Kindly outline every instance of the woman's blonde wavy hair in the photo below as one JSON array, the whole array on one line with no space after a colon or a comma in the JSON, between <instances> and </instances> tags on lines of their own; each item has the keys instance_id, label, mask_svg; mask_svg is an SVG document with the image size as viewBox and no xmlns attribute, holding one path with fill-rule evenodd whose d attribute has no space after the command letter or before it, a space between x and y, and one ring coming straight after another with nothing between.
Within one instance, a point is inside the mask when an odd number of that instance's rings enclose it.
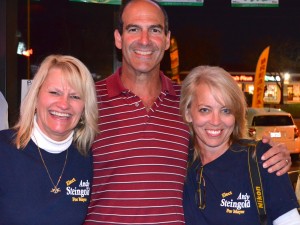
<instances>
[{"instance_id":1,"label":"woman's blonde wavy hair","mask_svg":"<svg viewBox=\"0 0 300 225\"><path fill-rule=\"evenodd\" d=\"M84 111L81 119L74 131L73 142L77 147L79 152L83 155L87 154L98 132L98 113L96 95L94 81L87 67L79 60L73 56L63 55L50 55L44 59L35 75L30 88L20 107L20 116L18 121L13 128L17 131L15 139L15 143L18 149L24 149L30 140L33 128L35 111L37 103L37 100L40 89L46 78L50 69L57 68L61 70L65 80L79 93L85 103L84 107Z\"/></svg>"}]
</instances>

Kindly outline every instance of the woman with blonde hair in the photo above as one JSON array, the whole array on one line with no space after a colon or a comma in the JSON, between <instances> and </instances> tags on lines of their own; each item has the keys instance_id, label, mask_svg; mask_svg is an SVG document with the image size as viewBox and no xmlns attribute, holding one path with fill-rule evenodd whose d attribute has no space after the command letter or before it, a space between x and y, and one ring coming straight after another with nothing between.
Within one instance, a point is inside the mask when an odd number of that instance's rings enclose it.
<instances>
[{"instance_id":1,"label":"woman with blonde hair","mask_svg":"<svg viewBox=\"0 0 300 225\"><path fill-rule=\"evenodd\" d=\"M206 66L200 66L193 69L185 79L182 84L180 108L184 120L189 126L193 139L193 157L189 165L183 193L183 205L186 225L221 225L234 224L253 225L257 224L294 225L300 225L300 217L297 209L298 205L296 197L287 174L280 176L268 173L262 166L261 157L271 146L260 141L258 143L245 139L246 122L245 118L246 108L246 103L244 95L237 83L230 74L220 67ZM256 164L260 172L261 186L252 187L253 172L249 173L249 167L253 157L258 159ZM257 211L262 206L265 210L261 218ZM256 151L252 151L256 145ZM256 201L260 205L257 208Z\"/></svg>"},{"instance_id":2,"label":"woman with blonde hair","mask_svg":"<svg viewBox=\"0 0 300 225\"><path fill-rule=\"evenodd\" d=\"M81 61L71 56L63 55L50 55L44 59L34 78L31 86L21 105L19 121L12 129L5 130L0 132L0 178L1 182L0 189L0 224L50 224L63 225L68 224L77 225L82 224L85 218L90 197L90 191L92 179L92 157L89 151L98 130L97 124L98 114L94 81L89 71Z\"/></svg>"}]
</instances>

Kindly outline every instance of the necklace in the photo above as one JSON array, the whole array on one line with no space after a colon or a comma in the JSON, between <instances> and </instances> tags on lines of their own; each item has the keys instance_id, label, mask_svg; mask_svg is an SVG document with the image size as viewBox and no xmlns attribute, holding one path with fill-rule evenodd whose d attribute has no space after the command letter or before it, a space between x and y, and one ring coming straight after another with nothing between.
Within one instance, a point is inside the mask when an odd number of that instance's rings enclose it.
<instances>
[{"instance_id":1,"label":"necklace","mask_svg":"<svg viewBox=\"0 0 300 225\"><path fill-rule=\"evenodd\" d=\"M41 151L38 145L37 143L37 145L38 149L41 159L46 170L49 178L53 186L53 187L50 192L56 194L60 192L61 192L61 190L58 186L61 180L66 164L68 156L68 149L70 148L67 148L66 152L66 156L64 164L60 175L56 184L57 185L55 185L51 176L44 160L42 156ZM37 142L37 140L35 141Z\"/></svg>"}]
</instances>

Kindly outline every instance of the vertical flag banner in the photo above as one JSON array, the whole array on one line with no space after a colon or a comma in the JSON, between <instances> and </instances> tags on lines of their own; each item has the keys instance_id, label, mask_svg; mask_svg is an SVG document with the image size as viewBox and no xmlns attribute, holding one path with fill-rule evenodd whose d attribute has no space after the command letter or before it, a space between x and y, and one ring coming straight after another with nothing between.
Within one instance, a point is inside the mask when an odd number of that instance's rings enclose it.
<instances>
[{"instance_id":1,"label":"vertical flag banner","mask_svg":"<svg viewBox=\"0 0 300 225\"><path fill-rule=\"evenodd\" d=\"M170 58L171 68L172 76L172 80L177 81L178 83L180 82L179 71L179 55L177 43L176 39L173 36L170 41Z\"/></svg>"},{"instance_id":2,"label":"vertical flag banner","mask_svg":"<svg viewBox=\"0 0 300 225\"><path fill-rule=\"evenodd\" d=\"M259 58L257 63L255 76L254 83L254 90L252 102L252 107L261 108L264 106L263 97L264 99L264 94L265 76L267 67L269 52L270 46L268 46L268 47L264 49Z\"/></svg>"}]
</instances>

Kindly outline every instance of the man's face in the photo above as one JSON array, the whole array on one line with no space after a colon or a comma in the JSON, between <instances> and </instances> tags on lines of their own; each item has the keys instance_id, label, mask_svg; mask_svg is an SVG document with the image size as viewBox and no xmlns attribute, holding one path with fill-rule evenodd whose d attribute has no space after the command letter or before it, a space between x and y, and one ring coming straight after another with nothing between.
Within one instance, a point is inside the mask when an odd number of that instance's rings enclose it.
<instances>
[{"instance_id":1,"label":"man's face","mask_svg":"<svg viewBox=\"0 0 300 225\"><path fill-rule=\"evenodd\" d=\"M147 73L155 70L159 70L161 60L162 60L164 53L170 46L170 32L165 36L164 15L158 6L148 1L140 0L142 1L132 1L125 9L122 18L124 23L122 37L116 29L115 34L115 44L117 48L122 49L123 59L123 69L132 70L142 73Z\"/></svg>"}]
</instances>

